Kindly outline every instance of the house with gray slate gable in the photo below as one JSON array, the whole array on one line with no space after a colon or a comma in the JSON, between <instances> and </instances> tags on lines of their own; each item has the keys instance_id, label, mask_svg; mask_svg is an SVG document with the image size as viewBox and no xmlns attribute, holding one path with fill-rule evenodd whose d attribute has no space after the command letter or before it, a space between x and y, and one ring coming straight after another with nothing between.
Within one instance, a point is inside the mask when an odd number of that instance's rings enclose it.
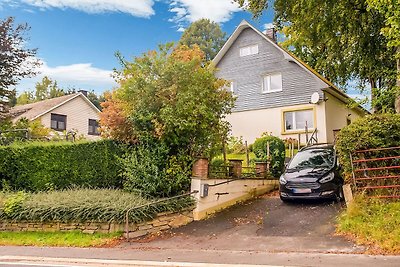
<instances>
[{"instance_id":1,"label":"house with gray slate gable","mask_svg":"<svg viewBox=\"0 0 400 267\"><path fill-rule=\"evenodd\" d=\"M276 43L274 39L261 32L246 21L242 21L213 60L213 62L217 68L217 76L230 81L230 90L237 97L234 110L226 119L232 124L232 136L241 137L250 143L266 132L284 139L289 138L300 139L301 144L306 142L306 134L309 138L313 132L319 143L333 143L337 132L352 121L369 113L360 106L350 108L347 104L351 101L350 97L306 64Z\"/></svg>"}]
</instances>

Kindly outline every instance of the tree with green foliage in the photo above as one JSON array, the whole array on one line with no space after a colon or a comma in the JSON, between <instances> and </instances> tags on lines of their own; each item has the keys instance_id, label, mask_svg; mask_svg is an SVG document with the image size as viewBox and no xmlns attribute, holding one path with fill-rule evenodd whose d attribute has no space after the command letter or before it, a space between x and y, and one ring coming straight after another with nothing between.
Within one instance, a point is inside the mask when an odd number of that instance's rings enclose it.
<instances>
[{"instance_id":1,"label":"tree with green foliage","mask_svg":"<svg viewBox=\"0 0 400 267\"><path fill-rule=\"evenodd\" d=\"M29 49L25 47L27 39L25 33L31 28L26 24L21 24L14 26L14 17L9 17L3 20L0 20L0 119L4 118L8 105L9 100L15 95L14 86L23 78L30 77L36 74L36 68L39 64L39 61L35 57L37 49Z\"/></svg>"},{"instance_id":2,"label":"tree with green foliage","mask_svg":"<svg viewBox=\"0 0 400 267\"><path fill-rule=\"evenodd\" d=\"M105 102L105 98L104 95L97 95L94 91L90 91L89 93L88 91L87 98L100 110L102 109L101 104L103 102Z\"/></svg>"},{"instance_id":3,"label":"tree with green foliage","mask_svg":"<svg viewBox=\"0 0 400 267\"><path fill-rule=\"evenodd\" d=\"M33 92L29 91L25 91L18 96L17 99L17 104L19 105L32 103L48 99L54 98L68 94L64 91L64 90L58 87L57 82L46 76L44 76L41 81L36 83L35 85L35 89Z\"/></svg>"},{"instance_id":4,"label":"tree with green foliage","mask_svg":"<svg viewBox=\"0 0 400 267\"><path fill-rule=\"evenodd\" d=\"M370 9L374 9L384 16L385 20L385 26L381 30L382 34L387 37L388 41L388 46L393 48L396 50L395 55L396 59L397 71L396 88L395 92L396 100L395 105L396 113L400 113L400 2L397 0L367 0Z\"/></svg>"},{"instance_id":5,"label":"tree with green foliage","mask_svg":"<svg viewBox=\"0 0 400 267\"><path fill-rule=\"evenodd\" d=\"M349 80L358 80L360 89L364 90L368 84L373 88L378 90L392 88L395 82L395 68L394 50L386 45L389 41L388 37L381 34L381 30L386 26L386 17L376 10L369 8L367 0L356 1L342 0L337 1L319 0L312 1L304 0L275 0L274 4L275 16L275 24L288 38L282 43L287 48L291 49L293 53L331 81L342 87L346 85ZM264 9L268 7L268 2L264 0L235 0L243 7L248 8L257 18L261 15ZM371 99L375 99L374 93Z\"/></svg>"},{"instance_id":6,"label":"tree with green foliage","mask_svg":"<svg viewBox=\"0 0 400 267\"><path fill-rule=\"evenodd\" d=\"M135 58L133 62L122 61L123 69L116 74L120 85L103 105L103 109L100 122L102 131L106 136L124 141L134 142L134 150L127 153L121 160L124 170L125 188L131 191L139 190L143 193L155 196L169 196L178 194L189 189L191 164L196 156L205 156L227 131L228 125L224 121L225 115L229 113L234 103L231 93L224 89L226 81L215 77L215 68L205 62L205 55L198 46L189 47L185 46L174 47L172 43L160 46L158 51L151 51L139 57Z\"/></svg>"},{"instance_id":7,"label":"tree with green foliage","mask_svg":"<svg viewBox=\"0 0 400 267\"><path fill-rule=\"evenodd\" d=\"M210 21L209 19L200 19L200 20L193 22L184 32L178 44L185 45L191 47L194 45L198 45L205 54L205 60L212 60L222 47L226 40L226 33L222 31L218 23Z\"/></svg>"},{"instance_id":8,"label":"tree with green foliage","mask_svg":"<svg viewBox=\"0 0 400 267\"><path fill-rule=\"evenodd\" d=\"M222 88L227 82L215 77L215 68L203 65L204 59L204 54L197 45L191 48L184 46L175 47L171 44L160 46L159 51L151 51L136 59L132 62L123 62L124 69L118 73L120 86L116 91L115 97L120 101L126 116L132 124L136 139L143 137L154 137L166 143L175 152L182 150L193 156L200 155L205 151L226 126L222 119L229 113L234 103L232 95Z\"/></svg>"}]
</instances>

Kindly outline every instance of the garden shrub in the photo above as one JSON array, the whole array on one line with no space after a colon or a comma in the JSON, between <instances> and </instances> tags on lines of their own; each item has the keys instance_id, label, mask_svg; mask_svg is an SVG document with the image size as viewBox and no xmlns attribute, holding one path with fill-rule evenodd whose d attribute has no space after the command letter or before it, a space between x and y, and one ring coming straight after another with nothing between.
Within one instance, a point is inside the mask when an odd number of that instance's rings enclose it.
<instances>
[{"instance_id":1,"label":"garden shrub","mask_svg":"<svg viewBox=\"0 0 400 267\"><path fill-rule=\"evenodd\" d=\"M154 203L156 199L146 199L135 193L129 193L122 190L102 189L70 189L66 190L32 193L0 193L0 221L7 221L52 222L114 222L121 223L125 222L126 211L130 210L129 215L129 221L137 223L149 220L155 217L157 213L169 211L176 212L193 206L193 200L189 197L181 198Z\"/></svg>"},{"instance_id":2,"label":"garden shrub","mask_svg":"<svg viewBox=\"0 0 400 267\"><path fill-rule=\"evenodd\" d=\"M118 175L120 169L115 157L121 154L121 150L118 144L110 140L103 140L95 142L79 142L75 143L61 142L36 142L0 147L0 175L1 185L15 190L38 191L53 189L61 189L73 186L93 187L97 188L120 187L122 186L121 180Z\"/></svg>"},{"instance_id":3,"label":"garden shrub","mask_svg":"<svg viewBox=\"0 0 400 267\"><path fill-rule=\"evenodd\" d=\"M267 144L269 141L271 161L270 165L271 169L271 172L274 177L279 177L283 171L285 159L285 145L283 141L279 138L274 136L262 136L261 138L257 138L254 143L252 147L253 151L259 160L266 161L267 159Z\"/></svg>"},{"instance_id":4,"label":"garden shrub","mask_svg":"<svg viewBox=\"0 0 400 267\"><path fill-rule=\"evenodd\" d=\"M122 169L123 186L125 190L132 192L139 192L145 196L158 197L164 197L173 196L182 193L187 192L190 186L191 161L190 157L181 155L169 155L169 149L164 143L154 142L145 142L139 143L127 149L126 153L119 159Z\"/></svg>"},{"instance_id":5,"label":"garden shrub","mask_svg":"<svg viewBox=\"0 0 400 267\"><path fill-rule=\"evenodd\" d=\"M396 114L377 114L375 115L369 115L355 121L351 124L345 127L339 132L336 145L337 149L346 179L350 178L352 173L350 157L350 153L354 151L374 148L391 147L400 146L400 115Z\"/></svg>"}]
</instances>

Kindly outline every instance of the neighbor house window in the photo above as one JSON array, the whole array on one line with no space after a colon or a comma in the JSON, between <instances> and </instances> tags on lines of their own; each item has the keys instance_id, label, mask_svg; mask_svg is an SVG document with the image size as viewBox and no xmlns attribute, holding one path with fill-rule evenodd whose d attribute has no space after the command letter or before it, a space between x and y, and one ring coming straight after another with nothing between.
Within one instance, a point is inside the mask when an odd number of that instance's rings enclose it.
<instances>
[{"instance_id":1,"label":"neighbor house window","mask_svg":"<svg viewBox=\"0 0 400 267\"><path fill-rule=\"evenodd\" d=\"M263 79L262 88L262 92L265 93L275 92L282 91L282 75L279 73L275 74L273 74L265 76Z\"/></svg>"},{"instance_id":2,"label":"neighbor house window","mask_svg":"<svg viewBox=\"0 0 400 267\"><path fill-rule=\"evenodd\" d=\"M308 129L313 129L314 127L314 114L313 109L306 109L308 110L288 111L283 113L285 126L285 131L298 131L305 130L307 124Z\"/></svg>"},{"instance_id":3,"label":"neighbor house window","mask_svg":"<svg viewBox=\"0 0 400 267\"><path fill-rule=\"evenodd\" d=\"M61 131L66 130L66 122L67 116L65 115L51 113L51 129L58 130L56 131Z\"/></svg>"},{"instance_id":4,"label":"neighbor house window","mask_svg":"<svg viewBox=\"0 0 400 267\"><path fill-rule=\"evenodd\" d=\"M99 130L99 126L98 121L93 119L89 119L88 126L88 134L91 135L98 135L100 134Z\"/></svg>"},{"instance_id":5,"label":"neighbor house window","mask_svg":"<svg viewBox=\"0 0 400 267\"><path fill-rule=\"evenodd\" d=\"M258 54L258 45L256 44L257 45L253 45L242 47L240 49L240 56L242 57L251 55L256 54Z\"/></svg>"}]
</instances>

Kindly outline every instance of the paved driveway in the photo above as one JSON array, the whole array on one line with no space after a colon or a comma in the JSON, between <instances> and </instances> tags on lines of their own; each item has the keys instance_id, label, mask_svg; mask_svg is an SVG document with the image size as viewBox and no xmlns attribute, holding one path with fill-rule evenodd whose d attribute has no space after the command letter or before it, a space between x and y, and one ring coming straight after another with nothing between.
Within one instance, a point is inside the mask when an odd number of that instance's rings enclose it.
<instances>
[{"instance_id":1,"label":"paved driveway","mask_svg":"<svg viewBox=\"0 0 400 267\"><path fill-rule=\"evenodd\" d=\"M264 196L255 200L238 205L219 213L208 220L194 222L162 236L153 239L137 240L124 245L134 249L175 249L220 250L266 252L314 252L355 253L363 252L365 248L357 246L341 237L334 235L334 229L335 219L342 208L341 204L330 202L283 203L277 196Z\"/></svg>"}]
</instances>

